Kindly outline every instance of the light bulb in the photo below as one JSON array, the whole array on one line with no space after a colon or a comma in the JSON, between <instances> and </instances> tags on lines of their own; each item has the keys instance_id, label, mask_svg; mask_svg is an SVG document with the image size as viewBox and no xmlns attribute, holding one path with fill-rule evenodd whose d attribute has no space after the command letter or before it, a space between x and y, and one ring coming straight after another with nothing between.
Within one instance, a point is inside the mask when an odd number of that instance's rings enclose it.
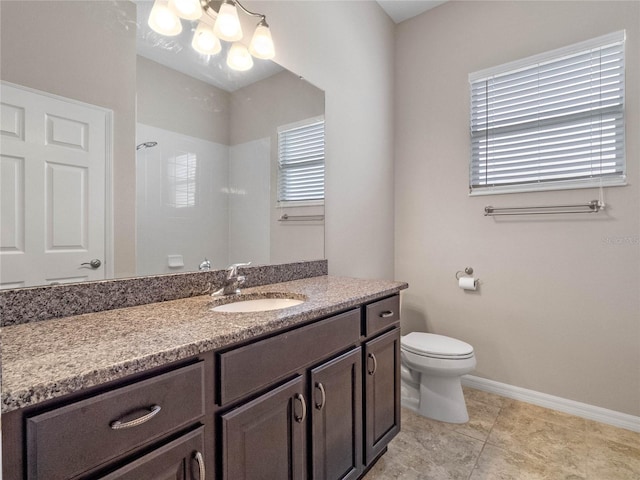
<instances>
[{"instance_id":1,"label":"light bulb","mask_svg":"<svg viewBox=\"0 0 640 480\"><path fill-rule=\"evenodd\" d=\"M178 16L187 20L198 20L202 15L203 11L199 0L170 0L169 4L172 9L176 12Z\"/></svg>"},{"instance_id":2,"label":"light bulb","mask_svg":"<svg viewBox=\"0 0 640 480\"><path fill-rule=\"evenodd\" d=\"M235 3L228 3L224 2L221 6L216 19L214 27L214 32L219 39L232 42L239 41L242 37L242 32Z\"/></svg>"},{"instance_id":3,"label":"light bulb","mask_svg":"<svg viewBox=\"0 0 640 480\"><path fill-rule=\"evenodd\" d=\"M256 28L249 47L249 51L254 57L262 59L270 59L274 58L275 54L274 46L269 28L266 22L262 21Z\"/></svg>"},{"instance_id":4,"label":"light bulb","mask_svg":"<svg viewBox=\"0 0 640 480\"><path fill-rule=\"evenodd\" d=\"M242 43L236 42L232 44L227 57L227 64L231 69L239 71L247 71L253 67L253 60L250 53Z\"/></svg>"},{"instance_id":5,"label":"light bulb","mask_svg":"<svg viewBox=\"0 0 640 480\"><path fill-rule=\"evenodd\" d=\"M221 51L221 44L219 39L214 35L212 27L201 21L198 25L193 37L192 43L192 47L198 52L205 55L215 55Z\"/></svg>"},{"instance_id":6,"label":"light bulb","mask_svg":"<svg viewBox=\"0 0 640 480\"><path fill-rule=\"evenodd\" d=\"M157 33L168 36L175 36L182 32L182 25L177 15L169 8L167 0L156 0L149 16L148 23L149 27L153 29Z\"/></svg>"}]
</instances>

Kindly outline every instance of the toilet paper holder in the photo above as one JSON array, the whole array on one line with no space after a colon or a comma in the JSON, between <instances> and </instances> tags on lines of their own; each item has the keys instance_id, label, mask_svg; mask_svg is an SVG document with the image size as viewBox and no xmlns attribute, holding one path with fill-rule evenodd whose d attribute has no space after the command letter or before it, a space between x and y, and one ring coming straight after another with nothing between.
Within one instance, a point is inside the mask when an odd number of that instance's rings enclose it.
<instances>
[{"instance_id":1,"label":"toilet paper holder","mask_svg":"<svg viewBox=\"0 0 640 480\"><path fill-rule=\"evenodd\" d=\"M458 286L462 289L466 291L476 291L478 287L479 283L479 279L473 277L474 271L472 267L465 267L464 271L460 271L456 272L455 277L458 282Z\"/></svg>"},{"instance_id":2,"label":"toilet paper holder","mask_svg":"<svg viewBox=\"0 0 640 480\"><path fill-rule=\"evenodd\" d=\"M469 276L473 275L474 270L473 269L472 267L467 267L463 270L465 271L457 271L455 275L456 280L459 280L461 275L465 274L465 275Z\"/></svg>"}]
</instances>

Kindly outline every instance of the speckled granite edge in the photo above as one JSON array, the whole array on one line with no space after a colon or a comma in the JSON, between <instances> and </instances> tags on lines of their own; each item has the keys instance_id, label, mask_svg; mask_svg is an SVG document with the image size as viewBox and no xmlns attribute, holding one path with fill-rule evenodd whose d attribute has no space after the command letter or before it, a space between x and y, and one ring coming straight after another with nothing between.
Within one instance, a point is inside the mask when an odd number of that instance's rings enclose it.
<instances>
[{"instance_id":1,"label":"speckled granite edge","mask_svg":"<svg viewBox=\"0 0 640 480\"><path fill-rule=\"evenodd\" d=\"M2 413L6 413L169 363L322 317L396 293L408 287L404 282L381 281L320 276L297 280L283 285L287 292L305 296L309 300L302 305L278 312L267 312L216 314L211 312L212 300L207 296L104 312L33 324L18 325L10 327L13 346L10 350L12 361L9 383L2 385ZM266 284L242 293L246 297L279 295L283 287L277 284ZM51 368L51 358L46 355L56 355L62 360ZM112 341L118 334L133 344ZM188 319L188 330L180 323L180 319ZM136 344L136 338L145 338L144 343ZM64 346L74 346L72 350L60 348ZM98 360L90 361L94 357L102 357ZM153 330L154 336L146 335Z\"/></svg>"},{"instance_id":2,"label":"speckled granite edge","mask_svg":"<svg viewBox=\"0 0 640 480\"><path fill-rule=\"evenodd\" d=\"M0 291L0 327L64 317L185 298L201 295L210 288L216 289L223 282L225 270L216 271L172 274L62 285L35 287ZM284 264L247 267L240 269L240 273L247 277L246 287L256 286L324 275L328 272L328 260L316 260Z\"/></svg>"}]
</instances>

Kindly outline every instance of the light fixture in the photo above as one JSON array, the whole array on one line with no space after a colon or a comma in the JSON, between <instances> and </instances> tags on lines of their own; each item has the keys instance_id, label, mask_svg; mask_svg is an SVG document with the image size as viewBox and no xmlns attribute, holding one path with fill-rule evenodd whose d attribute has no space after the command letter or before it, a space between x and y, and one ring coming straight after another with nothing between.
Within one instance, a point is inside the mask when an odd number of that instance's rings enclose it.
<instances>
[{"instance_id":1,"label":"light fixture","mask_svg":"<svg viewBox=\"0 0 640 480\"><path fill-rule=\"evenodd\" d=\"M174 36L180 34L182 30L182 25L179 18L169 6L168 0L155 0L155 2L150 13L148 20L148 24L155 32L168 36Z\"/></svg>"},{"instance_id":2,"label":"light fixture","mask_svg":"<svg viewBox=\"0 0 640 480\"><path fill-rule=\"evenodd\" d=\"M200 3L200 0L169 0L170 9L171 7L175 12L178 15L182 18L189 20L199 20L203 13Z\"/></svg>"},{"instance_id":3,"label":"light fixture","mask_svg":"<svg viewBox=\"0 0 640 480\"><path fill-rule=\"evenodd\" d=\"M233 0L225 0L220 7L214 26L214 33L222 40L233 42L241 40L243 36L241 27L236 6Z\"/></svg>"},{"instance_id":4,"label":"light fixture","mask_svg":"<svg viewBox=\"0 0 640 480\"><path fill-rule=\"evenodd\" d=\"M257 58L264 59L272 59L275 55L274 47L269 27L264 18L263 18L256 28L249 47L249 52Z\"/></svg>"},{"instance_id":5,"label":"light fixture","mask_svg":"<svg viewBox=\"0 0 640 480\"><path fill-rule=\"evenodd\" d=\"M271 34L265 15L249 11L237 0L163 0L155 0L148 21L149 26L158 33L169 36L178 35L182 30L180 18L188 20L199 20L192 41L192 46L195 50L204 55L215 55L221 51L221 40L232 42L227 59L227 65L233 69L243 71L251 69L253 65L252 56L261 59L272 59L276 55ZM240 42L243 36L238 14L238 8L246 15L260 18L255 30L248 48ZM213 8L220 5L219 9Z\"/></svg>"},{"instance_id":6,"label":"light fixture","mask_svg":"<svg viewBox=\"0 0 640 480\"><path fill-rule=\"evenodd\" d=\"M213 27L204 21L200 21L197 27L192 40L192 47L198 52L204 55L215 55L221 51L221 43L217 36L214 34Z\"/></svg>"},{"instance_id":7,"label":"light fixture","mask_svg":"<svg viewBox=\"0 0 640 480\"><path fill-rule=\"evenodd\" d=\"M231 68L238 71L247 71L253 67L253 60L251 55L247 49L245 45L239 42L236 42L232 44L227 57L227 65Z\"/></svg>"}]
</instances>

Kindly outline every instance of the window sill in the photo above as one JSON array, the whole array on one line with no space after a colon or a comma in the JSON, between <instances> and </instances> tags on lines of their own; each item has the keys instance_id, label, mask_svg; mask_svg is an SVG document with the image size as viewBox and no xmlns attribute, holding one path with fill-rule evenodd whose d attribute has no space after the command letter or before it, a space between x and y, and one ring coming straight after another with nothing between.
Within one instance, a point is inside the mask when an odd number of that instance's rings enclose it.
<instances>
[{"instance_id":1,"label":"window sill","mask_svg":"<svg viewBox=\"0 0 640 480\"><path fill-rule=\"evenodd\" d=\"M277 202L276 206L279 208L288 208L307 207L320 206L324 206L324 200L303 200L299 201L283 201Z\"/></svg>"},{"instance_id":2,"label":"window sill","mask_svg":"<svg viewBox=\"0 0 640 480\"><path fill-rule=\"evenodd\" d=\"M584 182L586 181L568 182L558 182L553 184L527 185L516 185L489 187L483 188L469 192L468 197L507 194L531 192L537 192L594 188L627 186L626 177L622 178L606 179Z\"/></svg>"}]
</instances>

